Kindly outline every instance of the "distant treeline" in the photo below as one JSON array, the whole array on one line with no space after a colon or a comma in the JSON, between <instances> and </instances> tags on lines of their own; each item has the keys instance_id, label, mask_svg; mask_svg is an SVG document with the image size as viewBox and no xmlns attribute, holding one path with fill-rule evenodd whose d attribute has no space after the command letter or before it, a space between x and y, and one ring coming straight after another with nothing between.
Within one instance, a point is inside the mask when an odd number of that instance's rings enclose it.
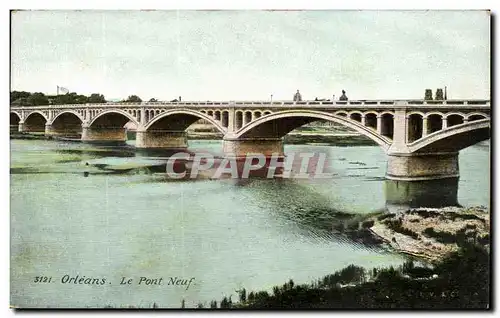
<instances>
[{"instance_id":1,"label":"distant treeline","mask_svg":"<svg viewBox=\"0 0 500 318\"><path fill-rule=\"evenodd\" d=\"M57 95L46 95L40 92L12 91L10 94L10 104L17 106L27 106L50 105L76 104L95 103L106 103L107 101L103 94L94 93L89 96L81 95L74 92ZM120 102L142 102L142 99L136 95L131 95L126 99ZM149 101L153 102L158 101L153 98Z\"/></svg>"}]
</instances>

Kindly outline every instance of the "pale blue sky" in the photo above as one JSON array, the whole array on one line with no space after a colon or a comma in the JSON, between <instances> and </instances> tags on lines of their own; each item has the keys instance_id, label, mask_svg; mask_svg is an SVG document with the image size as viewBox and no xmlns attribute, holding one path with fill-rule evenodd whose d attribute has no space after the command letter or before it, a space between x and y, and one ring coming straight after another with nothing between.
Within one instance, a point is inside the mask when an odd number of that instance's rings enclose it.
<instances>
[{"instance_id":1,"label":"pale blue sky","mask_svg":"<svg viewBox=\"0 0 500 318\"><path fill-rule=\"evenodd\" d=\"M215 11L21 11L12 15L12 90L40 91L54 95L57 84L83 94L98 92L110 99L136 94L144 99L155 98L169 100L181 95L184 100L218 100L269 99L272 93L274 99L291 99L296 89L300 89L304 99L339 97L341 89L345 89L350 99L423 98L424 89L448 86L449 98L490 98L490 16L484 11Z\"/></svg>"}]
</instances>

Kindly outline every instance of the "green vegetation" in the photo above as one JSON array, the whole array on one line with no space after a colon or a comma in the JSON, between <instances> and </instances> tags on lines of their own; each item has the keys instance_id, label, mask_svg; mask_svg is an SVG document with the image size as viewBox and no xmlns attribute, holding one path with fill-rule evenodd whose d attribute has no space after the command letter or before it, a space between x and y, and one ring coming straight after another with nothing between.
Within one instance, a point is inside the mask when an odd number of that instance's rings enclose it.
<instances>
[{"instance_id":1,"label":"green vegetation","mask_svg":"<svg viewBox=\"0 0 500 318\"><path fill-rule=\"evenodd\" d=\"M142 102L142 100L139 96L135 95L129 95L127 99L122 102L129 102L138 103Z\"/></svg>"},{"instance_id":2,"label":"green vegetation","mask_svg":"<svg viewBox=\"0 0 500 318\"><path fill-rule=\"evenodd\" d=\"M72 104L99 103L106 103L104 95L95 93L90 95L91 96L80 95L74 92L69 93L60 95L46 95L40 92L33 93L22 91L11 91L10 94L10 104L18 106L31 106L46 105L53 104L51 105Z\"/></svg>"},{"instance_id":3,"label":"green vegetation","mask_svg":"<svg viewBox=\"0 0 500 318\"><path fill-rule=\"evenodd\" d=\"M489 302L490 294L489 290L490 282L489 261L490 257L487 249L478 245L470 244L465 244L461 249L449 255L434 267L422 266L416 266L411 259L398 268L391 267L380 269L376 268L369 271L357 266L351 265L341 270L309 284L296 285L292 280L281 286L272 287L272 293L265 291L247 293L244 289L238 291L239 302L232 303L231 297L224 297L218 306L216 301L211 301L210 308L254 309L279 308L335 308L378 309L401 308L440 309L462 308L473 309L486 309L490 307ZM199 304L197 308L204 308L204 304Z\"/></svg>"},{"instance_id":4,"label":"green vegetation","mask_svg":"<svg viewBox=\"0 0 500 318\"><path fill-rule=\"evenodd\" d=\"M11 105L22 106L56 105L69 104L101 103L105 103L107 102L103 94L94 93L89 96L81 95L74 92L57 95L46 95L40 92L30 93L32 92L18 91L12 91L10 94L10 101ZM138 95L131 95L126 99L121 102L130 102L139 103L143 101ZM149 101L158 101L153 98Z\"/></svg>"}]
</instances>

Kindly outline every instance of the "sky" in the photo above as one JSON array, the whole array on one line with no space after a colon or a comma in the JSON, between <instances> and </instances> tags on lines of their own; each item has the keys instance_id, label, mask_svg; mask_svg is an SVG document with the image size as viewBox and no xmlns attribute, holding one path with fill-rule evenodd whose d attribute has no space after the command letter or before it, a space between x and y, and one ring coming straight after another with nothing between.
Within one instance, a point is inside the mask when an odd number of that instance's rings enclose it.
<instances>
[{"instance_id":1,"label":"sky","mask_svg":"<svg viewBox=\"0 0 500 318\"><path fill-rule=\"evenodd\" d=\"M304 99L339 97L343 88L350 99L422 99L426 88L436 89L447 86L449 99L490 99L490 14L486 11L197 11L171 11L17 11L12 14L11 33L11 90L37 91L55 95L57 84L80 94L102 93L108 99L123 99L132 94L148 99L170 100L182 95L182 100L270 100L291 100L298 88Z\"/></svg>"}]
</instances>

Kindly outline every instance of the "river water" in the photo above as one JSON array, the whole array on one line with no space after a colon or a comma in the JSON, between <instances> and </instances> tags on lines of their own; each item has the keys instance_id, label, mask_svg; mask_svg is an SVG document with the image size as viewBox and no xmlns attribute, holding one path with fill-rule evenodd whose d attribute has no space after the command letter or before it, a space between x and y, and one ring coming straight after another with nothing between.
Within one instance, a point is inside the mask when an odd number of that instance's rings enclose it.
<instances>
[{"instance_id":1,"label":"river water","mask_svg":"<svg viewBox=\"0 0 500 318\"><path fill-rule=\"evenodd\" d=\"M137 153L133 149L101 147L77 143L35 140L11 140L11 304L20 307L150 307L154 303L161 307L179 307L183 298L187 307L231 295L236 301L238 289L264 290L292 279L297 283L307 283L351 264L372 268L399 264L404 260L401 256L354 242L331 230L339 212L359 215L387 210L387 189L385 180L386 156L378 146L341 147L314 145L287 145L284 152L314 152L327 154L327 164L335 175L329 179L253 179L243 182L230 179L218 180L199 179L189 180L174 180L166 178L160 167L165 159ZM489 205L489 143L470 147L460 152L460 179L458 189L458 203L464 206ZM205 150L217 153L222 149L221 141L190 141L190 151ZM85 276L105 284L74 284L75 280ZM162 278L161 285L138 284L141 277L157 282ZM49 283L34 283L36 276L52 277ZM170 284L177 279L185 282L194 278L189 286ZM121 284L124 276L131 284Z\"/></svg>"}]
</instances>

